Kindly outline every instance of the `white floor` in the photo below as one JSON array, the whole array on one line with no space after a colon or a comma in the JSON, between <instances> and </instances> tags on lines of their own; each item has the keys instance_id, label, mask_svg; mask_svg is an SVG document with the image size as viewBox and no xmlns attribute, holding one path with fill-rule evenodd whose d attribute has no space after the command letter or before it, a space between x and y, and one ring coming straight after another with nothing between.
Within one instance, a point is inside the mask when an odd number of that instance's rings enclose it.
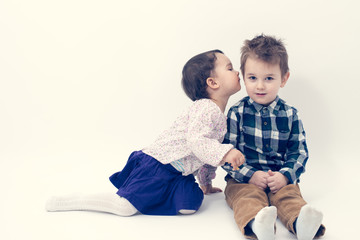
<instances>
[{"instance_id":1,"label":"white floor","mask_svg":"<svg viewBox=\"0 0 360 240\"><path fill-rule=\"evenodd\" d=\"M8 158L8 162L2 163L0 180L1 192L0 239L68 239L136 239L197 239L244 239L233 219L233 212L226 204L223 193L206 196L200 211L193 215L187 216L150 216L138 215L131 217L121 217L109 214L93 212L65 212L49 213L44 210L46 199L52 195L60 195L68 193L81 192L89 193L93 192L116 191L106 177L119 169L112 169L117 164L114 160L106 162L98 160L98 156L86 156L79 160L78 156L63 156L62 162L55 157L52 161L41 159L30 161L24 161L20 158ZM323 211L324 215L324 223L327 228L327 232L323 239L357 239L358 234L356 230L356 216L359 216L359 210L355 208L357 201L351 194L351 190L358 189L359 180L355 180L354 185L343 185L339 180L356 173L357 169L350 169L341 176L327 177L334 172L336 167L329 164L328 168L322 169L318 165L309 163L309 171L303 175L302 190L304 197L309 203ZM297 239L288 232L278 220L276 239ZM225 174L222 169L218 169L214 184L224 189L225 185L223 178ZM316 177L316 172L321 173L322 177Z\"/></svg>"}]
</instances>

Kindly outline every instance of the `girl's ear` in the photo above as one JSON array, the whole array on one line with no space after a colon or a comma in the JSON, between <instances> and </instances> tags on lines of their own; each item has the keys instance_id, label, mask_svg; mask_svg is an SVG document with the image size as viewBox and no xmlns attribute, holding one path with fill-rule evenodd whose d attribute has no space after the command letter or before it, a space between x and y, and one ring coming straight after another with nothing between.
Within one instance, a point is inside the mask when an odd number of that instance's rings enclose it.
<instances>
[{"instance_id":1,"label":"girl's ear","mask_svg":"<svg viewBox=\"0 0 360 240\"><path fill-rule=\"evenodd\" d=\"M208 86L212 89L216 89L219 88L219 85L215 78L210 77L208 78L207 78L206 82Z\"/></svg>"}]
</instances>

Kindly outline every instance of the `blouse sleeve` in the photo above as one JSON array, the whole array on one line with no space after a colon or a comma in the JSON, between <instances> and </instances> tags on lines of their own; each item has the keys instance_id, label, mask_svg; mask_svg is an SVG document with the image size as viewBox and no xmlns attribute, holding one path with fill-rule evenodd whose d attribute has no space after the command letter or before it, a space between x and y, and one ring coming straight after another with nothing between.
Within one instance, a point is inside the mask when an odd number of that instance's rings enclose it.
<instances>
[{"instance_id":1,"label":"blouse sleeve","mask_svg":"<svg viewBox=\"0 0 360 240\"><path fill-rule=\"evenodd\" d=\"M221 165L221 162L226 153L234 147L230 144L223 144L221 143L223 139L224 135L219 139L215 137L219 131L224 131L225 135L226 129L226 124L225 119L220 110L215 106L208 104L206 105L199 105L190 111L189 116L189 124L187 133L186 137L188 146L192 152L199 160L205 164L208 164L215 167ZM224 124L225 129L221 129Z\"/></svg>"},{"instance_id":2,"label":"blouse sleeve","mask_svg":"<svg viewBox=\"0 0 360 240\"><path fill-rule=\"evenodd\" d=\"M212 180L215 179L216 175L216 173L217 167L214 167L210 165L206 164L200 168L198 172L197 177L198 180L200 185L204 186L212 184Z\"/></svg>"}]
</instances>

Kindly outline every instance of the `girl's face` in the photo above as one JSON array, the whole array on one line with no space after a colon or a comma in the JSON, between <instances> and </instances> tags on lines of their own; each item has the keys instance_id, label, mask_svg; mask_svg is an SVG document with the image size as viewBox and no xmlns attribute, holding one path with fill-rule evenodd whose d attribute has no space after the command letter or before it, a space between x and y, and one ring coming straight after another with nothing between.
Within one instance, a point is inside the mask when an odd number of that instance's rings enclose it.
<instances>
[{"instance_id":1,"label":"girl's face","mask_svg":"<svg viewBox=\"0 0 360 240\"><path fill-rule=\"evenodd\" d=\"M222 93L224 97L228 97L237 92L241 89L240 83L239 72L239 71L234 70L231 61L225 55L220 53L216 53L217 58L215 63L215 67L213 71L214 78L216 78L218 82L219 81Z\"/></svg>"},{"instance_id":2,"label":"girl's face","mask_svg":"<svg viewBox=\"0 0 360 240\"><path fill-rule=\"evenodd\" d=\"M259 59L253 57L249 57L246 61L244 71L244 81L247 92L250 98L259 104L267 106L273 102L277 96L278 92L280 88L284 87L289 77L289 71L283 78L281 75L280 64L271 64Z\"/></svg>"}]
</instances>

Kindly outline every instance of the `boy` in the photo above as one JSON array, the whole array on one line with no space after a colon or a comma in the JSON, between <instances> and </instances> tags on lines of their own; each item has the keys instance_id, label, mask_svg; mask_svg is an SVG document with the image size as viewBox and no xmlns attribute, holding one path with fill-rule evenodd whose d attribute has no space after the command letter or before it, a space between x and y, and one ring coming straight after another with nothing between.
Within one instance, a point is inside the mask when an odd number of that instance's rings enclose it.
<instances>
[{"instance_id":1,"label":"boy","mask_svg":"<svg viewBox=\"0 0 360 240\"><path fill-rule=\"evenodd\" d=\"M324 235L326 229L322 224L322 213L307 204L302 197L298 184L300 175L305 171L305 167L308 157L308 153L303 126L296 109L287 105L278 95L279 89L284 87L289 77L288 56L282 41L266 35L260 35L251 40L247 40L241 50L241 70L248 95L229 109L228 116L228 130L225 136L224 143L231 143L245 155L246 161L238 170L234 170L229 166L222 166L228 173L226 177L227 183L225 194L228 205L233 209L235 221L246 238L265 240L275 239L275 224L277 216L288 230L297 235L297 239L308 240Z\"/></svg>"}]
</instances>

